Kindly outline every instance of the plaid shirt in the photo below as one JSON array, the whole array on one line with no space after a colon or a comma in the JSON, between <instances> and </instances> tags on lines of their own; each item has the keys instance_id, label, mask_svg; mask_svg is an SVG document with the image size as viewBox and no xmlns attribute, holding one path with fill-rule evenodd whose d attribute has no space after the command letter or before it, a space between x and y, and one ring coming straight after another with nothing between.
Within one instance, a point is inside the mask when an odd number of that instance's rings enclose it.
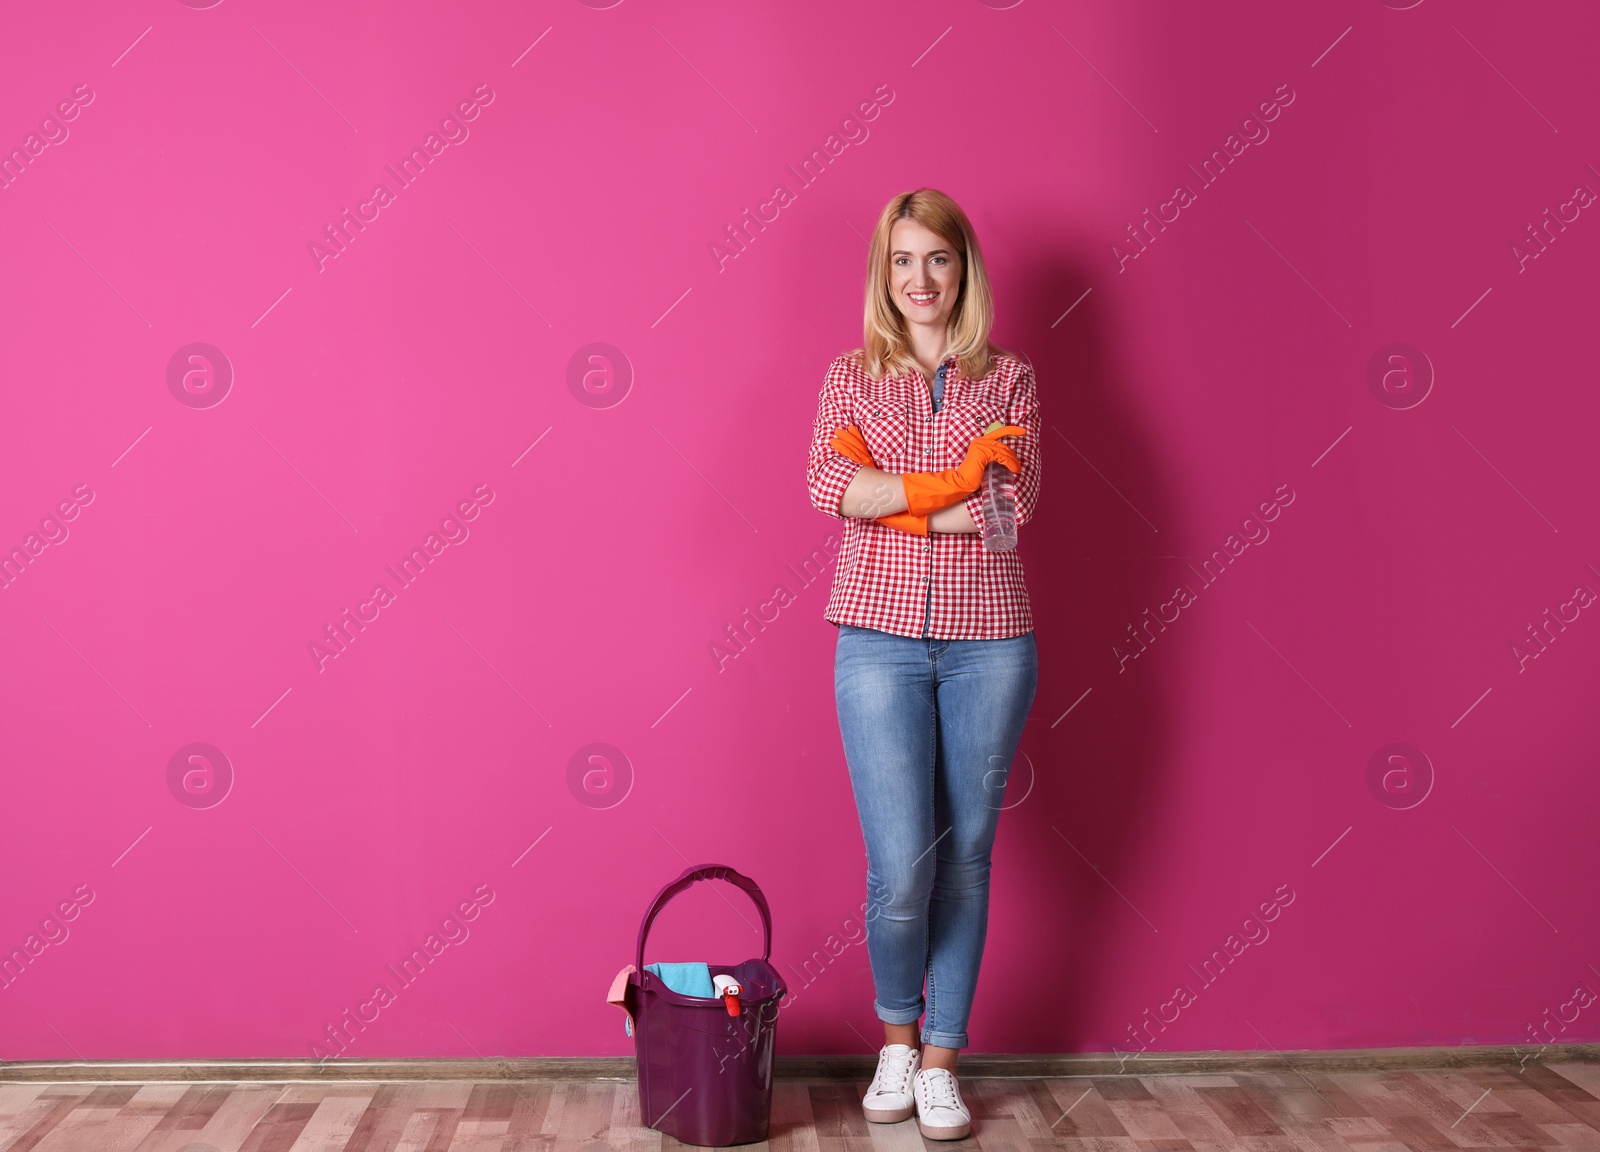
<instances>
[{"instance_id":1,"label":"plaid shirt","mask_svg":"<svg viewBox=\"0 0 1600 1152\"><path fill-rule=\"evenodd\" d=\"M842 546L824 619L907 636L946 639L999 639L1028 633L1034 626L1019 553L986 550L978 533L930 533L926 538L899 531L868 518L840 516L840 499L861 466L828 444L835 430L853 424L859 428L880 470L897 473L940 471L960 464L971 441L995 420L1028 428L1030 435L1007 439L1023 467L1015 487L1018 526L1031 519L1040 485L1040 424L1033 367L1012 356L994 356L989 373L979 381L966 378L951 355L941 407L935 414L926 380L918 371L873 381L853 358L842 355L830 364L821 393L806 467L810 501L822 512L845 521ZM979 492L964 501L973 520L982 530L983 516Z\"/></svg>"}]
</instances>

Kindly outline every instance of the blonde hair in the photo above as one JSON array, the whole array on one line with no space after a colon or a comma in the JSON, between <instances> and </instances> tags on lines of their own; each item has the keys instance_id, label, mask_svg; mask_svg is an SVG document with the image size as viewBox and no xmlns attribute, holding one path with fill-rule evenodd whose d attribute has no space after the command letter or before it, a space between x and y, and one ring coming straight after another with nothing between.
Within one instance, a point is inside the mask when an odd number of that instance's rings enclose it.
<instances>
[{"instance_id":1,"label":"blonde hair","mask_svg":"<svg viewBox=\"0 0 1600 1152\"><path fill-rule=\"evenodd\" d=\"M992 356L1008 354L988 338L994 319L993 298L978 240L965 213L949 196L935 189L923 188L894 196L882 211L870 241L865 289L863 346L851 352L874 380L890 372L897 375L922 371L911 352L904 319L891 297L891 230L896 221L911 218L939 236L955 249L961 259L961 286L947 325L947 355L956 355L960 372L969 379L980 379L990 371Z\"/></svg>"}]
</instances>

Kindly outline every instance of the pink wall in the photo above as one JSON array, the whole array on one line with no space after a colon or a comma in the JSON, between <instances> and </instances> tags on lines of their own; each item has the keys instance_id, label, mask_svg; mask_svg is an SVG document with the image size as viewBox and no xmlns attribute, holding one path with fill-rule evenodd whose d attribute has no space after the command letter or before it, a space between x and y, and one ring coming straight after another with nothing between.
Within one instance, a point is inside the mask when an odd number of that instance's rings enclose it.
<instances>
[{"instance_id":1,"label":"pink wall","mask_svg":"<svg viewBox=\"0 0 1600 1152\"><path fill-rule=\"evenodd\" d=\"M833 628L821 620L833 523L807 505L802 462L825 364L858 342L864 238L889 195L929 183L957 197L982 235L999 297L997 339L1035 362L1047 431L1042 507L1021 542L1039 626L1042 678L997 846L991 935L971 1033L976 1050L1241 1049L1492 1043L1600 1039L1597 930L1593 687L1600 655L1593 315L1600 129L1588 56L1600 19L1576 0L1519 19L1498 3L1129 4L737 5L354 5L108 2L11 7L0 147L55 136L0 194L5 270L0 545L30 553L0 595L5 768L0 806L0 947L37 951L0 993L0 1058L307 1056L346 1011L375 1017L340 1050L350 1056L621 1054L631 1049L603 995L652 892L691 860L732 863L764 885L776 914L776 955L796 990L779 1032L784 1052L866 1052L875 1024L858 921L865 863L832 706ZM700 890L666 915L653 959L742 959L755 948L747 905ZM312 644L382 583L392 595L342 652L318 661ZM720 264L712 245L780 184L792 199ZM386 169L434 133L454 137L410 187ZM320 265L312 242L363 202L372 220ZM714 645L750 611L774 617L720 667ZM439 955L409 987L385 969L434 934ZM810 186L786 168L835 134L840 153ZM412 586L386 568L431 537L439 554ZM584 779L596 743L620 751L614 781ZM1177 617L1123 661L1147 611ZM1208 985L1188 967L1231 947L1225 971ZM1564 612L1541 654L1524 632ZM183 379L197 343L216 371ZM583 379L595 343L615 371Z\"/></svg>"}]
</instances>

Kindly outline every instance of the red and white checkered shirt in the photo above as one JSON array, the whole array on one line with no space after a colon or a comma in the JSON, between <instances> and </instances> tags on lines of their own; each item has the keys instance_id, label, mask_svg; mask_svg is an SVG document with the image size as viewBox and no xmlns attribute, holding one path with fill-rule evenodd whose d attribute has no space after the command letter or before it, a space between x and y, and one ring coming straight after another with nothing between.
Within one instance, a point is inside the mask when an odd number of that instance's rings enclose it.
<instances>
[{"instance_id":1,"label":"red and white checkered shirt","mask_svg":"<svg viewBox=\"0 0 1600 1152\"><path fill-rule=\"evenodd\" d=\"M1022 635L1034 627L1019 553L986 550L978 533L931 533L925 537L902 532L869 518L841 516L840 497L862 465L834 450L829 442L835 430L853 424L859 428L880 470L893 473L937 472L960 464L972 440L994 421L1025 427L1029 435L1005 439L1023 465L1015 486L1018 525L1032 518L1039 487L1041 429L1033 367L1013 356L992 357L990 371L980 381L964 377L954 356L949 357L942 403L935 414L926 378L915 371L874 381L850 355L831 362L820 395L807 466L810 501L822 512L845 521L842 544L824 619L907 636L946 639L995 639ZM984 521L978 492L964 502L980 532Z\"/></svg>"}]
</instances>

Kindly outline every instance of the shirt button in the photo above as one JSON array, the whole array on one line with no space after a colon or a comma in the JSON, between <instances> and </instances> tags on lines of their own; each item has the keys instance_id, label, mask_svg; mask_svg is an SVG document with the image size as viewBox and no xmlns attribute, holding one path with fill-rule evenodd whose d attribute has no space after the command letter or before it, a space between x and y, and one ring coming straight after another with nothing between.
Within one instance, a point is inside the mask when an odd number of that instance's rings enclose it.
<instances>
[{"instance_id":1,"label":"shirt button","mask_svg":"<svg viewBox=\"0 0 1600 1152\"><path fill-rule=\"evenodd\" d=\"M923 582L927 582L929 578L925 576L921 578Z\"/></svg>"},{"instance_id":2,"label":"shirt button","mask_svg":"<svg viewBox=\"0 0 1600 1152\"><path fill-rule=\"evenodd\" d=\"M932 456L932 450L928 448L925 452L925 456Z\"/></svg>"}]
</instances>

